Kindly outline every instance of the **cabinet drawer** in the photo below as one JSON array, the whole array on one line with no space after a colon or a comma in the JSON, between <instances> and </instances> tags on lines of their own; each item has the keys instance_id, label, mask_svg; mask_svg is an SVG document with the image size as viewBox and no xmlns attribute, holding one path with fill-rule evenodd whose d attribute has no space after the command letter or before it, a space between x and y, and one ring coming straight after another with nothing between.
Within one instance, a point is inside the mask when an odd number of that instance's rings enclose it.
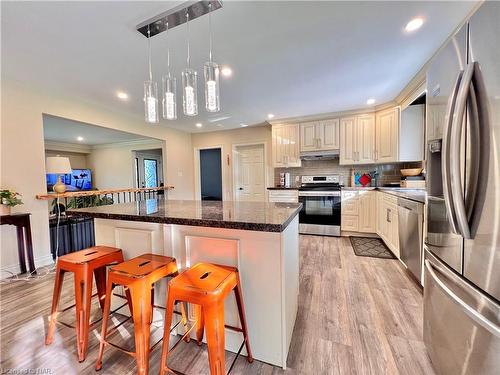
<instances>
[{"instance_id":1,"label":"cabinet drawer","mask_svg":"<svg viewBox=\"0 0 500 375\"><path fill-rule=\"evenodd\" d=\"M347 215L358 215L359 211L359 207L358 192L354 191L342 191L341 210L342 215L346 214Z\"/></svg>"},{"instance_id":2,"label":"cabinet drawer","mask_svg":"<svg viewBox=\"0 0 500 375\"><path fill-rule=\"evenodd\" d=\"M341 218L341 230L357 232L359 227L358 226L358 216L350 215L342 215Z\"/></svg>"},{"instance_id":3,"label":"cabinet drawer","mask_svg":"<svg viewBox=\"0 0 500 375\"><path fill-rule=\"evenodd\" d=\"M298 201L298 191L296 190L269 190L268 192L269 202L282 203L297 203Z\"/></svg>"},{"instance_id":4,"label":"cabinet drawer","mask_svg":"<svg viewBox=\"0 0 500 375\"><path fill-rule=\"evenodd\" d=\"M391 194L385 193L383 193L383 198L387 203L397 205L397 196Z\"/></svg>"}]
</instances>

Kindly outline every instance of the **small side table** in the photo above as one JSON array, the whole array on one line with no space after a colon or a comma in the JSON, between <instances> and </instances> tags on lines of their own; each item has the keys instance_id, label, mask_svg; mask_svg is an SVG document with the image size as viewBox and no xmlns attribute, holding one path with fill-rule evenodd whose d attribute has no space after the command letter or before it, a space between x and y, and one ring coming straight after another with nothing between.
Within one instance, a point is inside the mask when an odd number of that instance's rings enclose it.
<instances>
[{"instance_id":1,"label":"small side table","mask_svg":"<svg viewBox=\"0 0 500 375\"><path fill-rule=\"evenodd\" d=\"M26 237L26 251L30 273L36 274L33 255L32 240L31 234L30 217L30 213L23 213L19 214L15 214L0 216L0 225L15 225L17 230L18 252L21 273L27 273L25 254L25 235Z\"/></svg>"}]
</instances>

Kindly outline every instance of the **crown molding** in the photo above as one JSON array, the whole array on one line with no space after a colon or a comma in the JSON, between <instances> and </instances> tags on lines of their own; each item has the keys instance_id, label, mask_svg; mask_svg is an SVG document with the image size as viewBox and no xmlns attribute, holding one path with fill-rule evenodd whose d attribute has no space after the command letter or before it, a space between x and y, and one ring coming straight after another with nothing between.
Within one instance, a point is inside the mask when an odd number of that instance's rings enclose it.
<instances>
[{"instance_id":1,"label":"crown molding","mask_svg":"<svg viewBox=\"0 0 500 375\"><path fill-rule=\"evenodd\" d=\"M44 143L45 150L56 151L62 151L66 152L79 153L88 154L92 152L92 147L88 145L82 144L76 144L63 142L59 142L47 140Z\"/></svg>"}]
</instances>

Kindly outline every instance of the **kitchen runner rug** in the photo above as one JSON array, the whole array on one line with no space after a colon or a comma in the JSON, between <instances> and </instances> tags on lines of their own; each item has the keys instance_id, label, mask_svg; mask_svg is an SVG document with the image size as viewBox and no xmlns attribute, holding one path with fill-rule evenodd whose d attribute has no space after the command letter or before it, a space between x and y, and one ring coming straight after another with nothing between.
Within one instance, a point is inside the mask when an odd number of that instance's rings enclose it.
<instances>
[{"instance_id":1,"label":"kitchen runner rug","mask_svg":"<svg viewBox=\"0 0 500 375\"><path fill-rule=\"evenodd\" d=\"M397 259L394 255L386 246L381 239L377 238L355 237L350 237L350 239L354 252L358 256L371 257L389 259Z\"/></svg>"}]
</instances>

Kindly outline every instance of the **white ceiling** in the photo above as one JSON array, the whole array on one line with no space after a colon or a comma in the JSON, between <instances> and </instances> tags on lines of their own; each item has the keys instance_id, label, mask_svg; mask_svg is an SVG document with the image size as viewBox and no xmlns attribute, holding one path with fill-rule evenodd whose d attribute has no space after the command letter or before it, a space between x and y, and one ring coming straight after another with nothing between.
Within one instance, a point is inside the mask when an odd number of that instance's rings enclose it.
<instances>
[{"instance_id":1,"label":"white ceiling","mask_svg":"<svg viewBox=\"0 0 500 375\"><path fill-rule=\"evenodd\" d=\"M44 115L43 120L44 138L46 141L59 142L88 145L92 146L94 145L133 141L144 140L148 140L142 136L125 132L71 120L59 117ZM83 137L82 141L77 140L78 137Z\"/></svg>"},{"instance_id":2,"label":"white ceiling","mask_svg":"<svg viewBox=\"0 0 500 375\"><path fill-rule=\"evenodd\" d=\"M213 13L214 55L217 63L229 65L233 70L233 77L223 79L221 86L222 112L209 116L204 109L202 78L199 85L200 115L191 119L181 114L176 122L164 121L160 124L192 132L239 128L240 123L255 124L265 122L267 113L274 113L277 119L345 110L366 106L367 98L375 98L379 104L393 99L436 50L473 7L475 2L335 2L261 1L247 2L225 1L223 8ZM152 16L176 6L179 2L41 2L2 2L2 79L22 80L47 91L102 105L142 119L143 113L142 91L147 72L147 40L135 30L135 25ZM192 51L192 65L197 68L201 78L203 64L207 59L207 16L191 21ZM180 72L185 67L186 47L185 27L181 26L170 31L173 71L180 82ZM153 51L154 78L159 81L166 65L165 32L152 39ZM404 34L403 27L413 17L418 15L427 19L422 29L412 35ZM121 101L114 95L119 89L131 95L128 101ZM229 116L229 119L211 123L208 119ZM196 121L205 124L201 130L195 127Z\"/></svg>"}]
</instances>

